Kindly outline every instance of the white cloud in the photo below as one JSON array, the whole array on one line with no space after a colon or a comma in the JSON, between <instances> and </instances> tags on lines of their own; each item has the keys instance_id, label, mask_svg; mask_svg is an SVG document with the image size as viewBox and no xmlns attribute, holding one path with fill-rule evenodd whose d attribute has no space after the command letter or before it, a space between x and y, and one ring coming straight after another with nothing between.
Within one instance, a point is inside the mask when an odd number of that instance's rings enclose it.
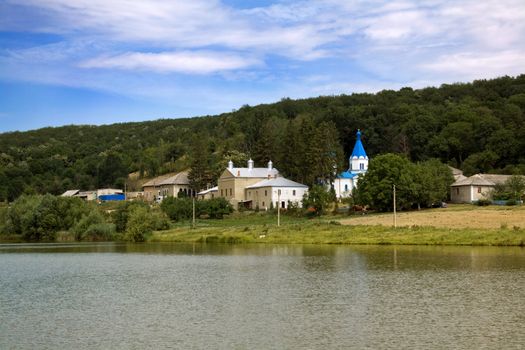
<instances>
[{"instance_id":1,"label":"white cloud","mask_svg":"<svg viewBox=\"0 0 525 350\"><path fill-rule=\"evenodd\" d=\"M243 57L234 54L205 51L192 52L188 51L180 52L145 53L135 52L131 52L109 57L100 57L91 59L80 63L79 66L83 68L114 68L128 70L142 70L166 73L174 72L185 73L206 74L224 71L243 69L262 64L259 60L251 58Z\"/></svg>"},{"instance_id":2,"label":"white cloud","mask_svg":"<svg viewBox=\"0 0 525 350\"><path fill-rule=\"evenodd\" d=\"M457 54L444 55L437 58L435 62L421 64L422 69L433 71L440 74L444 74L455 75L460 80L466 79L469 80L479 78L491 78L506 75L516 75L523 73L525 60L525 51L505 51L503 52L495 52L488 54L470 53L466 52Z\"/></svg>"},{"instance_id":3,"label":"white cloud","mask_svg":"<svg viewBox=\"0 0 525 350\"><path fill-rule=\"evenodd\" d=\"M133 91L140 90L139 74L158 73L176 75L180 73L202 75L219 73L224 81L245 81L260 83L261 77L272 77L275 89L305 83L301 90L317 93L335 93L339 90L392 87L427 81L431 83L523 73L521 66L525 51L525 2L521 0L466 0L458 1L430 0L422 2L414 0L383 0L361 1L320 0L283 1L250 9L235 9L218 0L167 1L83 0L5 0L1 8L9 22L0 20L0 28L60 34L65 42L0 53L0 78L37 80L72 85L102 87L117 76L121 82L119 89ZM38 21L25 28L30 21L12 9L24 7L28 10L38 10ZM359 70L362 80L349 83L340 82L345 71ZM326 75L332 82L301 81L301 75ZM171 91L167 80L161 90ZM125 83L133 79L132 87Z\"/></svg>"}]
</instances>

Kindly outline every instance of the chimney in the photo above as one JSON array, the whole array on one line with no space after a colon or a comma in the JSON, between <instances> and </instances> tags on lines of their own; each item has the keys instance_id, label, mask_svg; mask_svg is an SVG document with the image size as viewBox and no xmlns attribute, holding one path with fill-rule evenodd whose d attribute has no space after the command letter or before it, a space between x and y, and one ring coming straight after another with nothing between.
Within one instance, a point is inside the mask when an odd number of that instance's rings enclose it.
<instances>
[{"instance_id":1,"label":"chimney","mask_svg":"<svg viewBox=\"0 0 525 350\"><path fill-rule=\"evenodd\" d=\"M229 170L233 170L233 163L231 159L228 163L228 168Z\"/></svg>"},{"instance_id":2,"label":"chimney","mask_svg":"<svg viewBox=\"0 0 525 350\"><path fill-rule=\"evenodd\" d=\"M254 165L254 162L251 158L248 162L248 170L252 170Z\"/></svg>"},{"instance_id":3,"label":"chimney","mask_svg":"<svg viewBox=\"0 0 525 350\"><path fill-rule=\"evenodd\" d=\"M268 171L271 171L273 168L273 164L271 160L268 162Z\"/></svg>"}]
</instances>

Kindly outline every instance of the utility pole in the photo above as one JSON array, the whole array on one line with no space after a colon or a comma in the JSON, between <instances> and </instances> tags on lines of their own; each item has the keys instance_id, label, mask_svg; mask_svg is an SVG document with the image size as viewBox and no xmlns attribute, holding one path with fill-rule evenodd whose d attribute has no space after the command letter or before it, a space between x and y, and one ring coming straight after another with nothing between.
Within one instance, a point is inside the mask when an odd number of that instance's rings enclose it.
<instances>
[{"instance_id":1,"label":"utility pole","mask_svg":"<svg viewBox=\"0 0 525 350\"><path fill-rule=\"evenodd\" d=\"M278 206L277 211L277 226L280 226L280 205L281 207L280 199L281 191L279 188L278 193L278 199L277 208Z\"/></svg>"},{"instance_id":2,"label":"utility pole","mask_svg":"<svg viewBox=\"0 0 525 350\"><path fill-rule=\"evenodd\" d=\"M394 228L397 228L397 224L396 207L396 187L394 183L393 188L393 214L394 224Z\"/></svg>"},{"instance_id":3,"label":"utility pole","mask_svg":"<svg viewBox=\"0 0 525 350\"><path fill-rule=\"evenodd\" d=\"M195 197L193 197L192 206L192 227L194 230L195 226Z\"/></svg>"}]
</instances>

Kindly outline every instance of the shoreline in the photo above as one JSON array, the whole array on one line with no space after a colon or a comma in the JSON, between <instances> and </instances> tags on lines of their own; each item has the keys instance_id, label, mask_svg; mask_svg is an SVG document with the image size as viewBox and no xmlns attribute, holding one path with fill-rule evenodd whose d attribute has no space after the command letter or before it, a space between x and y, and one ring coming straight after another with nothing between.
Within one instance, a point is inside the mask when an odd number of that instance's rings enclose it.
<instances>
[{"instance_id":1,"label":"shoreline","mask_svg":"<svg viewBox=\"0 0 525 350\"><path fill-rule=\"evenodd\" d=\"M254 226L221 228L217 227L207 227L191 229L187 228L178 228L166 231L156 231L148 238L147 242L214 243L228 243L232 244L243 243L298 244L329 244L352 245L410 245L505 246L525 246L525 229L449 229L417 226L396 228L392 227L363 225L342 225L338 222L292 224L279 227L275 226Z\"/></svg>"}]
</instances>

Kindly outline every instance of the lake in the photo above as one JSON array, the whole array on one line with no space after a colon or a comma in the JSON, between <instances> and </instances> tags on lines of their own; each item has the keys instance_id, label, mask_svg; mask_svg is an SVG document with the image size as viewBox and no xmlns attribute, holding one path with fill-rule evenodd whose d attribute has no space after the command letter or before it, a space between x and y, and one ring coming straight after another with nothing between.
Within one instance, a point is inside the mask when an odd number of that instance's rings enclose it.
<instances>
[{"instance_id":1,"label":"lake","mask_svg":"<svg viewBox=\"0 0 525 350\"><path fill-rule=\"evenodd\" d=\"M0 349L141 349L145 348L208 349L379 349L405 348L436 349L524 349L525 342L525 248L515 247L339 246L309 245L217 245L88 243L84 244L0 244Z\"/></svg>"}]
</instances>

